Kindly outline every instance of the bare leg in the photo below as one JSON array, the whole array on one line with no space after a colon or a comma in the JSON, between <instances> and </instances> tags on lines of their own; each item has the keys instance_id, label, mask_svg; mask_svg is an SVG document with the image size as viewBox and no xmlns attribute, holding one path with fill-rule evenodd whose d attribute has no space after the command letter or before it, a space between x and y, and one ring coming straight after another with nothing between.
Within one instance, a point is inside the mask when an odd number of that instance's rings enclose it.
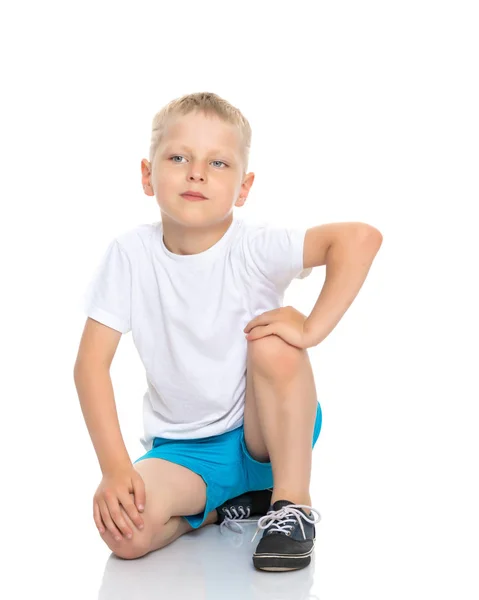
<instances>
[{"instance_id":1,"label":"bare leg","mask_svg":"<svg viewBox=\"0 0 479 600\"><path fill-rule=\"evenodd\" d=\"M273 472L274 486L271 504L280 499L286 499L296 504L311 505L310 486L312 459L312 442L317 406L317 396L312 368L306 350L295 348L285 344L284 352L279 361L261 361L261 365L257 367L253 364L253 377L256 406L264 442L268 450Z\"/></svg>"},{"instance_id":2,"label":"bare leg","mask_svg":"<svg viewBox=\"0 0 479 600\"><path fill-rule=\"evenodd\" d=\"M154 539L153 545L150 551L153 551L168 545L184 534L193 531L194 529L184 517L180 516L172 516L167 522L158 534ZM202 525L197 529L200 529L208 525L216 523L218 516L216 509L210 512Z\"/></svg>"}]
</instances>

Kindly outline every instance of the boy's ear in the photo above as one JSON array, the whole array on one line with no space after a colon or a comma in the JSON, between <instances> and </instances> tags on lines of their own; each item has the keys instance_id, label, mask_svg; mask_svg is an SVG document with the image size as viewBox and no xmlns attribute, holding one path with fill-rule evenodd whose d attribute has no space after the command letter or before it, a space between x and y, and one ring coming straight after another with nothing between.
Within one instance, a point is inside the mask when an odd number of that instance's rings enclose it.
<instances>
[{"instance_id":1,"label":"boy's ear","mask_svg":"<svg viewBox=\"0 0 479 600\"><path fill-rule=\"evenodd\" d=\"M254 173L250 173L246 175L241 187L240 195L238 199L235 203L235 206L243 206L247 198L247 196L252 185L255 177Z\"/></svg>"},{"instance_id":2,"label":"boy's ear","mask_svg":"<svg viewBox=\"0 0 479 600\"><path fill-rule=\"evenodd\" d=\"M256 175L252 172L246 175L242 184L242 190L240 191L248 193L254 181L255 176Z\"/></svg>"}]
</instances>

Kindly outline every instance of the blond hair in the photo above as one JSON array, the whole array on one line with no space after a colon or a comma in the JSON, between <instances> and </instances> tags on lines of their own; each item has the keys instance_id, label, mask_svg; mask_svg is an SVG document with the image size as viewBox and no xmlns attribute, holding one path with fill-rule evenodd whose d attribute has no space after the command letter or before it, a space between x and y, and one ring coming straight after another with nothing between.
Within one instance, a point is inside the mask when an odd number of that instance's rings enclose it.
<instances>
[{"instance_id":1,"label":"blond hair","mask_svg":"<svg viewBox=\"0 0 479 600\"><path fill-rule=\"evenodd\" d=\"M149 159L152 166L155 154L163 136L168 122L173 117L179 115L183 116L195 111L202 112L208 115L216 115L224 121L237 127L240 134L242 145L242 155L244 170L245 174L248 166L252 132L250 124L242 114L240 110L216 94L209 92L199 92L182 96L171 101L158 112L154 117L152 123L152 130Z\"/></svg>"}]
</instances>

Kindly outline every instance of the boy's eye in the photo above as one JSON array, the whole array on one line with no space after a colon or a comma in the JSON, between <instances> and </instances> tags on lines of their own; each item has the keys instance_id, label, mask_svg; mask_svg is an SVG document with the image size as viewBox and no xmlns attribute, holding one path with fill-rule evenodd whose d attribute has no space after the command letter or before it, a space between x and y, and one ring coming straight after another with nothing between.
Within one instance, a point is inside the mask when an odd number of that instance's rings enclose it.
<instances>
[{"instance_id":1,"label":"boy's eye","mask_svg":"<svg viewBox=\"0 0 479 600\"><path fill-rule=\"evenodd\" d=\"M185 158L180 155L174 155L169 159L181 158ZM211 161L213 162L220 163L226 166L225 167L229 166L228 165L222 161L216 160L218 161ZM177 163L178 164L182 164L179 162L174 160L172 161Z\"/></svg>"}]
</instances>

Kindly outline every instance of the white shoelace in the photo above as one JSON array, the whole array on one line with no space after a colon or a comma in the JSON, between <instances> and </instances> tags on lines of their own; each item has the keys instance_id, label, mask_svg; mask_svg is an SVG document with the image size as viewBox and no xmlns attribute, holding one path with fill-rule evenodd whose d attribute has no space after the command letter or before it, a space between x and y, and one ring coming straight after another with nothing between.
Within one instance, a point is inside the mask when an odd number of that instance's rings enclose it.
<instances>
[{"instance_id":1,"label":"white shoelace","mask_svg":"<svg viewBox=\"0 0 479 600\"><path fill-rule=\"evenodd\" d=\"M235 509L236 518L227 516L220 525L221 534L223 526L234 531L233 526L238 527L240 533L244 533L244 529L236 521L241 520L243 523L248 522L257 522L257 529L251 541L253 542L260 529L266 529L272 525L274 530L289 534L294 525L299 522L303 535L306 540L302 519L312 524L320 523L321 517L320 512L310 506L295 504L290 504L277 511L272 510L258 520L252 519L248 519L250 512L249 507L246 511L242 510L240 516ZM315 512L317 516L311 519L298 508L303 508L312 512L311 517Z\"/></svg>"},{"instance_id":2,"label":"white shoelace","mask_svg":"<svg viewBox=\"0 0 479 600\"><path fill-rule=\"evenodd\" d=\"M247 519L250 515L250 510L248 507L245 512L244 507L232 507L231 510L226 511L227 515L224 519L220 526L220 532L223 533L223 529L227 528L233 531L235 531L234 527L237 527L236 532L240 533L244 533L244 529L236 521L248 522L253 523L259 521L256 519ZM233 517L230 515L232 514L236 515Z\"/></svg>"}]
</instances>

